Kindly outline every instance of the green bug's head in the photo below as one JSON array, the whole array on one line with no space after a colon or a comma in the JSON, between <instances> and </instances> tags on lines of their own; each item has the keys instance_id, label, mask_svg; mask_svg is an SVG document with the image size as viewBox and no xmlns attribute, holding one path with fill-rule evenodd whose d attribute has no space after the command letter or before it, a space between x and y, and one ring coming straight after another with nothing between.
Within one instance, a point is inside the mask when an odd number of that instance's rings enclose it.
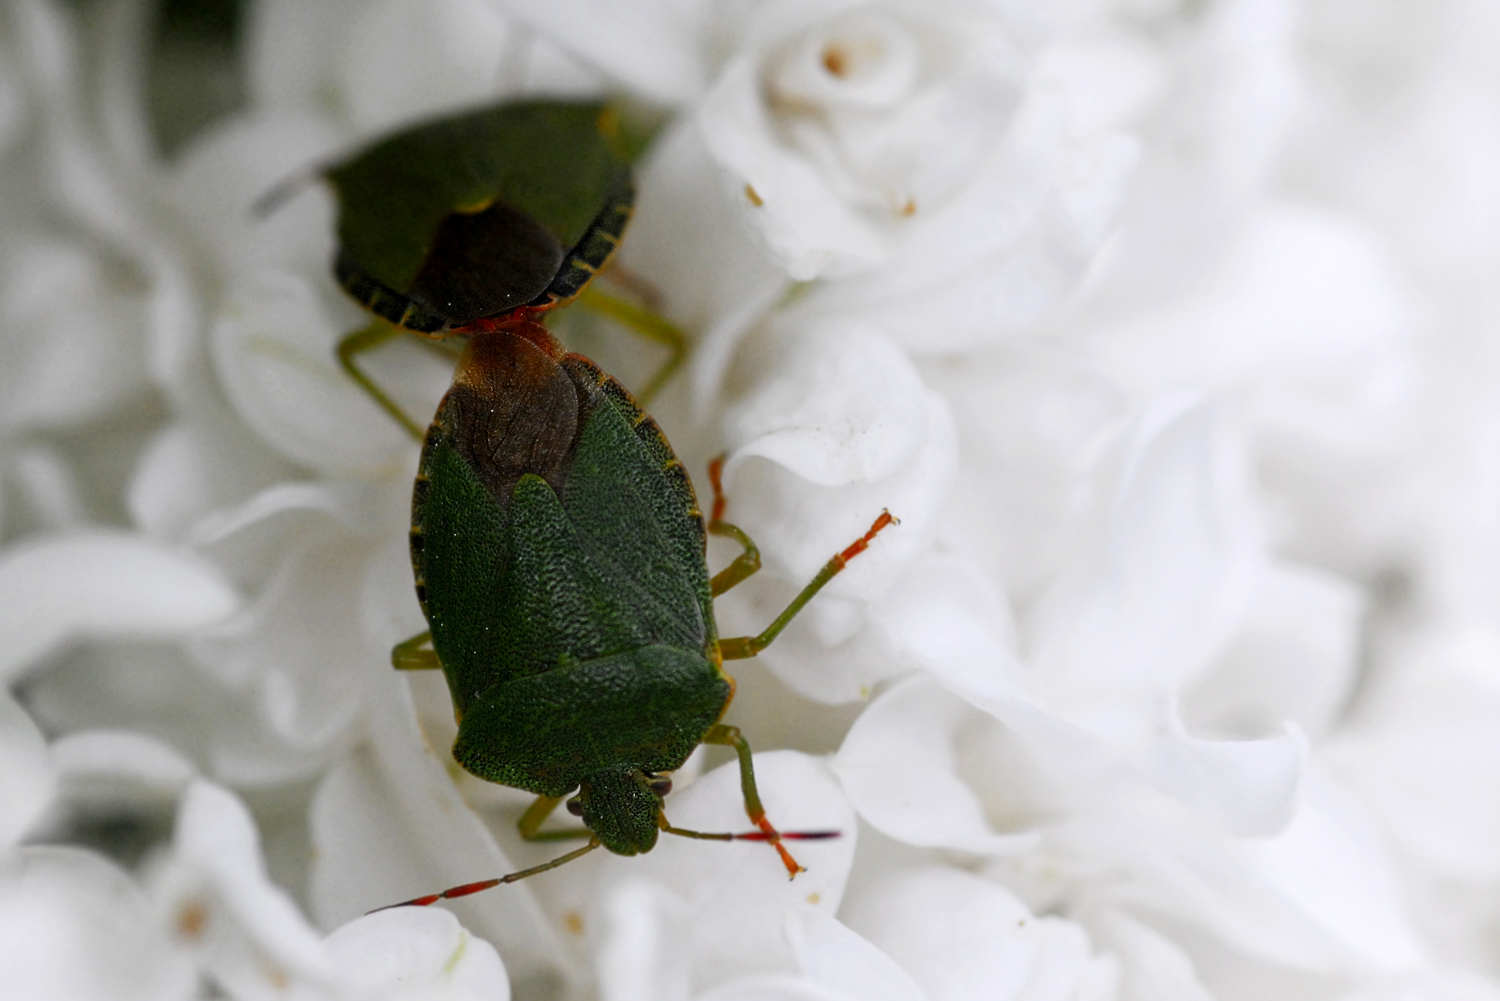
<instances>
[{"instance_id":1,"label":"green bug's head","mask_svg":"<svg viewBox=\"0 0 1500 1001\"><path fill-rule=\"evenodd\" d=\"M671 789L670 778L636 769L620 769L597 773L582 783L578 794L567 802L569 812L581 817L585 826L595 834L603 846L615 854L632 855L649 852L657 841L663 798Z\"/></svg>"}]
</instances>

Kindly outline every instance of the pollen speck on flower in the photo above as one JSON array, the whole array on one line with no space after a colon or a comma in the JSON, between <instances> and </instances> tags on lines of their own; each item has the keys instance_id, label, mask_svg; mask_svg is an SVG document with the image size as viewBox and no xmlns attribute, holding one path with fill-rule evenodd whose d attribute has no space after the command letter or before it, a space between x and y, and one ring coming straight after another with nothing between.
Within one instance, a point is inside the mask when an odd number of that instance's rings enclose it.
<instances>
[{"instance_id":1,"label":"pollen speck on flower","mask_svg":"<svg viewBox=\"0 0 1500 1001\"><path fill-rule=\"evenodd\" d=\"M207 924L209 916L207 909L204 904L196 900L186 901L179 909L176 922L176 928L179 936L188 941L196 941L201 938Z\"/></svg>"}]
</instances>

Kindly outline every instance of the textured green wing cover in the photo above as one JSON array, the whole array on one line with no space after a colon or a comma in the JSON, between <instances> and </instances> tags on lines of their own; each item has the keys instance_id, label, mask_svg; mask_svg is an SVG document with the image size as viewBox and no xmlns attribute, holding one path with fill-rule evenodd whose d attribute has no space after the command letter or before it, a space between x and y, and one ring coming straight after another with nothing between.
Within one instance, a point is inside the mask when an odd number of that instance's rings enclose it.
<instances>
[{"instance_id":1,"label":"textured green wing cover","mask_svg":"<svg viewBox=\"0 0 1500 1001\"><path fill-rule=\"evenodd\" d=\"M388 138L325 172L339 199L340 271L362 274L384 286L434 308L460 323L529 302L548 288L564 259L604 209L632 195L628 167L600 127L606 105L549 101L514 102L422 125Z\"/></svg>"},{"instance_id":2,"label":"textured green wing cover","mask_svg":"<svg viewBox=\"0 0 1500 1001\"><path fill-rule=\"evenodd\" d=\"M722 684L721 672L706 658L715 640L701 520L691 486L657 429L614 381L577 355L556 362L504 330L471 338L456 382L429 432L414 502L413 557L420 593L458 712L465 719L480 696L520 679L650 646L667 647L692 656L704 678Z\"/></svg>"},{"instance_id":3,"label":"textured green wing cover","mask_svg":"<svg viewBox=\"0 0 1500 1001\"><path fill-rule=\"evenodd\" d=\"M484 779L551 796L564 796L590 776L604 771L636 768L654 772L672 771L681 766L718 718L730 693L729 682L697 653L656 645L581 663L572 663L495 687L471 704L462 721L453 754L468 771Z\"/></svg>"}]
</instances>

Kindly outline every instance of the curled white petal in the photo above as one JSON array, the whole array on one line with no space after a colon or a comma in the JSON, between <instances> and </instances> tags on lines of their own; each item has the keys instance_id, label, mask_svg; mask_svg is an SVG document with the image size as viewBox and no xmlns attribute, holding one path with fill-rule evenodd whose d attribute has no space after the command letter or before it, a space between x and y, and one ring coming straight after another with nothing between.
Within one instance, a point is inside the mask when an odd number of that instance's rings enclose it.
<instances>
[{"instance_id":1,"label":"curled white petal","mask_svg":"<svg viewBox=\"0 0 1500 1001\"><path fill-rule=\"evenodd\" d=\"M358 997L430 999L448 1001L510 1001L510 986L504 965L491 944L470 934L450 912L435 908L398 908L358 918L330 934L323 943L342 988Z\"/></svg>"},{"instance_id":2,"label":"curled white petal","mask_svg":"<svg viewBox=\"0 0 1500 1001\"><path fill-rule=\"evenodd\" d=\"M922 550L935 529L938 511L958 460L951 412L940 397L926 388L909 360L874 328L830 327L779 338L778 374L729 416L730 439L736 446L725 466L725 482L731 502L730 517L757 540L772 572L785 580L806 581L832 557L862 535L884 508L902 521L889 528L831 584L828 592L875 599L890 586L900 568Z\"/></svg>"},{"instance_id":3,"label":"curled white petal","mask_svg":"<svg viewBox=\"0 0 1500 1001\"><path fill-rule=\"evenodd\" d=\"M926 1001L921 989L891 958L831 915L817 909L804 907L789 911L784 922L785 931L800 968L810 980L847 998L869 1001Z\"/></svg>"},{"instance_id":4,"label":"curled white petal","mask_svg":"<svg viewBox=\"0 0 1500 1001\"><path fill-rule=\"evenodd\" d=\"M207 563L177 548L137 536L101 531L84 531L36 539L12 547L0 557L0 633L8 638L0 654L0 676L14 675L68 640L95 637L154 637L183 635L220 621L238 608L239 596L219 572Z\"/></svg>"},{"instance_id":5,"label":"curled white petal","mask_svg":"<svg viewBox=\"0 0 1500 1001\"><path fill-rule=\"evenodd\" d=\"M998 833L987 816L986 806L958 773L960 742L972 746L987 718L920 675L907 680L882 694L857 720L832 764L852 804L868 822L889 836L911 844L949 847L984 853L1016 853L1036 845L1036 836L1031 832Z\"/></svg>"},{"instance_id":6,"label":"curled white petal","mask_svg":"<svg viewBox=\"0 0 1500 1001\"><path fill-rule=\"evenodd\" d=\"M602 943L596 959L602 1001L689 1001L691 981L690 955L684 945L690 933L690 913L687 903L657 884L647 880L628 879L617 886L604 901Z\"/></svg>"},{"instance_id":7,"label":"curled white petal","mask_svg":"<svg viewBox=\"0 0 1500 1001\"><path fill-rule=\"evenodd\" d=\"M576 53L589 63L653 101L679 104L692 100L701 94L708 72L704 36L708 28L701 9L694 5L652 0L623 8L606 0L565 0L540 6L519 0L491 0L493 6L548 38L556 47Z\"/></svg>"},{"instance_id":8,"label":"curled white petal","mask_svg":"<svg viewBox=\"0 0 1500 1001\"><path fill-rule=\"evenodd\" d=\"M1075 721L1092 717L1091 727L1132 727L1131 715L1206 666L1208 657L1218 652L1243 612L1258 569L1258 531L1233 454L1220 446L1210 414L1185 396L1160 399L1144 416L1120 458L1120 467L1072 557L1041 601L1030 623L1031 676L1042 702Z\"/></svg>"},{"instance_id":9,"label":"curled white petal","mask_svg":"<svg viewBox=\"0 0 1500 1001\"><path fill-rule=\"evenodd\" d=\"M811 904L830 913L838 910L854 859L858 829L855 816L828 767L816 758L791 751L773 751L754 755L757 785L768 819L781 831L839 832L837 838L785 842L805 871L789 881L783 863L768 845L756 842L722 843L664 836L652 853L620 862L606 872L605 882L628 877L656 880L689 904L695 981L711 983L749 975L768 968L792 968L788 943L780 933L780 914L789 906ZM676 827L709 832L742 832L753 830L747 817L737 764L730 763L709 772L667 798L666 813ZM753 746L756 734L746 733Z\"/></svg>"},{"instance_id":10,"label":"curled white petal","mask_svg":"<svg viewBox=\"0 0 1500 1001\"><path fill-rule=\"evenodd\" d=\"M42 732L7 690L0 693L0 850L5 850L17 843L52 801L57 783Z\"/></svg>"},{"instance_id":11,"label":"curled white petal","mask_svg":"<svg viewBox=\"0 0 1500 1001\"><path fill-rule=\"evenodd\" d=\"M118 800L147 799L173 804L196 777L197 769L175 747L156 739L136 732L94 730L70 734L57 740L51 748L52 758L66 795L72 799L96 804Z\"/></svg>"},{"instance_id":12,"label":"curled white petal","mask_svg":"<svg viewBox=\"0 0 1500 1001\"><path fill-rule=\"evenodd\" d=\"M99 856L78 849L47 846L23 849L0 874L0 967L5 970L6 994L18 998L67 998L76 1001L171 1001L198 997L198 976L189 960L156 919L148 900L124 872Z\"/></svg>"},{"instance_id":13,"label":"curled white petal","mask_svg":"<svg viewBox=\"0 0 1500 1001\"><path fill-rule=\"evenodd\" d=\"M405 682L383 663L380 674L366 689L366 707L373 740L328 770L319 786L311 808L312 839L316 854L310 879L311 908L322 925L335 926L368 911L468 882L517 870L463 799L448 774L448 750L432 748L417 725L417 715ZM569 976L558 931L538 907L531 890L524 882L449 905L461 916L465 926L498 946L505 956L507 969L517 985L536 981L556 987L557 978Z\"/></svg>"},{"instance_id":14,"label":"curled white petal","mask_svg":"<svg viewBox=\"0 0 1500 1001\"><path fill-rule=\"evenodd\" d=\"M260 993L280 983L298 982L328 989L336 982L319 936L287 893L267 880L256 825L244 803L224 788L198 780L184 794L179 811L172 859L156 877L155 893L182 941L193 949L203 967L232 992Z\"/></svg>"},{"instance_id":15,"label":"curled white petal","mask_svg":"<svg viewBox=\"0 0 1500 1001\"><path fill-rule=\"evenodd\" d=\"M1036 917L1007 889L961 871L929 867L890 874L850 903L848 924L900 963L932 1001L954 1001L981 996L1027 998L1109 998L1115 995L1119 979L1118 961L1112 956L1095 954L1087 933L1076 923L1057 917Z\"/></svg>"}]
</instances>

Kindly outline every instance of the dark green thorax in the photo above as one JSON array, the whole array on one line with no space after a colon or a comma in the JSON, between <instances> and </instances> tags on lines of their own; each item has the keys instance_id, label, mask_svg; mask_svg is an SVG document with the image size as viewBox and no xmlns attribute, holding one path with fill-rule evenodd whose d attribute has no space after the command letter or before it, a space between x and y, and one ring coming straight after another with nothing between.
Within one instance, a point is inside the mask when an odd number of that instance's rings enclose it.
<instances>
[{"instance_id":1,"label":"dark green thorax","mask_svg":"<svg viewBox=\"0 0 1500 1001\"><path fill-rule=\"evenodd\" d=\"M540 325L528 323L472 336L426 440L414 494L412 550L419 594L461 723L454 756L479 777L556 797L582 786L586 822L612 851L645 851L654 843L659 800L647 827L641 826L640 773L677 769L721 715L733 688L718 664L702 521L691 483L656 426L617 383L580 355L566 355ZM618 820L629 835L606 837Z\"/></svg>"},{"instance_id":2,"label":"dark green thorax","mask_svg":"<svg viewBox=\"0 0 1500 1001\"><path fill-rule=\"evenodd\" d=\"M616 134L614 112L606 104L535 100L509 103L421 125L392 136L325 171L339 200L337 277L352 295L387 320L426 333L459 326L519 308L569 298L607 260L622 234L634 200L625 142Z\"/></svg>"}]
</instances>

